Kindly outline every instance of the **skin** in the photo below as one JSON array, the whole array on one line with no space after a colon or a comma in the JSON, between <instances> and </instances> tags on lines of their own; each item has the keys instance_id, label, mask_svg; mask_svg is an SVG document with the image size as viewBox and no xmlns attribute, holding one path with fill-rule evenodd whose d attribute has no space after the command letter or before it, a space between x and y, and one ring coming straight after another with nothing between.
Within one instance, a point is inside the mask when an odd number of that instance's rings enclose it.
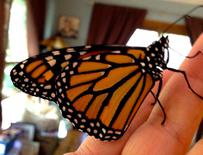
<instances>
[{"instance_id":1,"label":"skin","mask_svg":"<svg viewBox=\"0 0 203 155\"><path fill-rule=\"evenodd\" d=\"M98 140L92 137L88 137L75 152L64 154L67 155L136 155L186 155L198 155L203 154L203 139L191 147L191 142L196 130L197 130L203 115L203 100L201 99L191 92L186 83L183 76L179 73L173 73L165 70L163 79L164 85L159 98L165 110L167 116L165 124L161 125L163 115L161 110L157 103L154 107L150 104L154 101L152 95L148 95L131 124L129 128L121 139L117 140L118 141L105 142ZM185 59L180 69L185 71L191 85L194 90L203 96L203 72L200 70L203 65L203 54L201 54L192 59ZM203 34L200 36L194 45L189 55L193 55L199 51L203 51Z\"/></svg>"}]
</instances>

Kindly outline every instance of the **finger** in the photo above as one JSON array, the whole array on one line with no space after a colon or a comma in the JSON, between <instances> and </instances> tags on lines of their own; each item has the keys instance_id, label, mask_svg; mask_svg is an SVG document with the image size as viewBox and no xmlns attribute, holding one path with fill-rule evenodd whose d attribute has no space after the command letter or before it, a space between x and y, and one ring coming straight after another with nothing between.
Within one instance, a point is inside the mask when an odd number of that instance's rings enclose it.
<instances>
[{"instance_id":1,"label":"finger","mask_svg":"<svg viewBox=\"0 0 203 155\"><path fill-rule=\"evenodd\" d=\"M170 126L168 127L173 127L173 129L180 137L180 139L187 140L188 146L189 144L191 139L202 118L203 104L203 100L201 99L190 90L183 76L179 73L175 73L167 84L164 91L162 95L162 102L166 104L164 105L167 115L167 120L166 125ZM194 91L203 96L203 73L201 70L202 66L203 68L202 54L197 57L192 59L189 59L185 60L180 69L185 71L188 77L191 86ZM202 34L194 45L190 54L192 55L203 48L203 34Z\"/></svg>"},{"instance_id":2,"label":"finger","mask_svg":"<svg viewBox=\"0 0 203 155\"><path fill-rule=\"evenodd\" d=\"M202 139L198 141L187 154L188 155L202 155L203 153L203 139Z\"/></svg>"},{"instance_id":3,"label":"finger","mask_svg":"<svg viewBox=\"0 0 203 155\"><path fill-rule=\"evenodd\" d=\"M130 153L139 155L140 154L144 155L150 153L151 155L155 154L164 155L169 154L178 155L185 154L187 150L195 131L197 128L202 118L203 105L203 101L192 92L188 87L182 75L174 73L165 86L161 93L160 100L164 107L167 117L163 127L160 122L161 122L163 118L162 112L158 106L154 108L146 124L137 130L130 138L123 151L123 155L132 152ZM203 95L203 83L202 85L203 77L203 73L200 73L200 69L203 65L202 56L192 59L183 62L181 69L186 71L189 76L189 80L192 87L198 93ZM203 36L202 34L196 43L193 48L192 53L198 51L199 49L203 49ZM141 149L144 145L146 149Z\"/></svg>"},{"instance_id":4,"label":"finger","mask_svg":"<svg viewBox=\"0 0 203 155\"><path fill-rule=\"evenodd\" d=\"M189 89L183 76L179 73L175 73L167 84L161 98L163 103L167 103L164 105L167 115L167 120L165 125L171 132L175 137L177 139L182 143L183 148L187 148L190 144L192 138L202 118L203 105L203 101L197 96ZM203 94L203 72L199 69L203 67L202 54L197 57L192 59L186 59L182 65L180 69L185 71L187 75L192 88L194 90L199 94ZM192 55L196 53L203 48L203 35L201 35L193 47L190 54Z\"/></svg>"}]
</instances>

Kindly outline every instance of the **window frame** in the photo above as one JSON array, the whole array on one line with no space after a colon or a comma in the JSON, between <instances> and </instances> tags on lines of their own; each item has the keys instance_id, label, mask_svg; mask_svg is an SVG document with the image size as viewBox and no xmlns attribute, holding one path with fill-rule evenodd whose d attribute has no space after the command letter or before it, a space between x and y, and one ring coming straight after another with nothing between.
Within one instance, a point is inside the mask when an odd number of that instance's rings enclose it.
<instances>
[{"instance_id":1,"label":"window frame","mask_svg":"<svg viewBox=\"0 0 203 155\"><path fill-rule=\"evenodd\" d=\"M171 25L173 24L171 23L163 22L154 20L150 20L146 19L145 21L144 19L143 25L139 28L143 29L156 31L160 33L164 33L163 32L168 26L172 25L172 26L166 33L171 33L183 35L187 35L188 37L188 34L187 29L185 24L177 24Z\"/></svg>"}]
</instances>

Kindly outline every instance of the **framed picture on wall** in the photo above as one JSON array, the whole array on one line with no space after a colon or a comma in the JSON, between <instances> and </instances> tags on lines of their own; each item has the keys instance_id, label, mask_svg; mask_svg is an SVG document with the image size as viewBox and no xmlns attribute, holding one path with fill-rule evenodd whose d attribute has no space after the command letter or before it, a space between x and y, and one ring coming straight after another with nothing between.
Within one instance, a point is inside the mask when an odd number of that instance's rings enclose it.
<instances>
[{"instance_id":1,"label":"framed picture on wall","mask_svg":"<svg viewBox=\"0 0 203 155\"><path fill-rule=\"evenodd\" d=\"M63 37L72 38L78 38L79 29L80 23L80 19L78 17L70 16L61 16L59 19L59 32Z\"/></svg>"}]
</instances>

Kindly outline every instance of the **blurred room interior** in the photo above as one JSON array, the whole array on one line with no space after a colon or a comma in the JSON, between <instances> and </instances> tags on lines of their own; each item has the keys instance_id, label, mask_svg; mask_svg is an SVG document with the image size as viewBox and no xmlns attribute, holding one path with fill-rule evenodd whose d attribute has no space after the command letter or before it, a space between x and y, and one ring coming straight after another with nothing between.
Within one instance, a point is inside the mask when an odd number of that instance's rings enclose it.
<instances>
[{"instance_id":1,"label":"blurred room interior","mask_svg":"<svg viewBox=\"0 0 203 155\"><path fill-rule=\"evenodd\" d=\"M0 122L2 131L0 137L0 154L6 153L13 155L23 154L30 155L58 155L75 150L85 138L85 134L74 129L70 122L62 118L61 114L55 103L25 94L14 87L10 79L10 71L15 64L31 56L51 50L55 50L59 48L83 45L88 44L121 44L131 46L146 46L158 38L161 33L172 23L196 6L203 4L201 0L153 0L153 4L151 0L52 0L0 0L0 73L1 103ZM184 58L178 54L184 55L188 54L195 40L202 32L203 16L203 8L201 8L176 23L166 32L169 36L170 42L170 47L175 50L171 52L169 66L175 68L179 67ZM3 136L8 133L14 135L8 145ZM97 18L97 13L100 17L103 12L110 18ZM198 139L202 134L197 134ZM101 14L96 10L100 9ZM129 15L129 10L133 13Z\"/></svg>"}]
</instances>

